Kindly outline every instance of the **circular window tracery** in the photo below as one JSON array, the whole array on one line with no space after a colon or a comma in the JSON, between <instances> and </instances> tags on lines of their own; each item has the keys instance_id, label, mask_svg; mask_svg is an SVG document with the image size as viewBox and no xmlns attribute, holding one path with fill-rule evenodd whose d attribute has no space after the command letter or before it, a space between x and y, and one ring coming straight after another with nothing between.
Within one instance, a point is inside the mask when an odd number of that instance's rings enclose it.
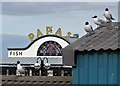
<instances>
[{"instance_id":1,"label":"circular window tracery","mask_svg":"<svg viewBox=\"0 0 120 86\"><path fill-rule=\"evenodd\" d=\"M39 48L37 52L37 56L62 56L62 49L61 45L54 41L47 41L43 43Z\"/></svg>"}]
</instances>

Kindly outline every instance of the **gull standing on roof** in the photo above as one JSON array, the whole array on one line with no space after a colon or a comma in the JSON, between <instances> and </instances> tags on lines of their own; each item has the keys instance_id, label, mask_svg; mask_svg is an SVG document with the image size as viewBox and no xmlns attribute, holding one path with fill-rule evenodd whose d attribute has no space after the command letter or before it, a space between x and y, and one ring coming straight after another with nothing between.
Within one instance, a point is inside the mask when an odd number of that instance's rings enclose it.
<instances>
[{"instance_id":1,"label":"gull standing on roof","mask_svg":"<svg viewBox=\"0 0 120 86\"><path fill-rule=\"evenodd\" d=\"M113 20L109 20L104 17L104 21L107 23L111 23L112 21Z\"/></svg>"},{"instance_id":2,"label":"gull standing on roof","mask_svg":"<svg viewBox=\"0 0 120 86\"><path fill-rule=\"evenodd\" d=\"M110 13L108 8L106 8L104 13L104 17L108 20L111 21L112 20L116 20L112 17L111 13Z\"/></svg>"},{"instance_id":3,"label":"gull standing on roof","mask_svg":"<svg viewBox=\"0 0 120 86\"><path fill-rule=\"evenodd\" d=\"M92 26L88 24L90 23L86 22L85 23L84 28L88 35L89 34L92 32L94 32Z\"/></svg>"},{"instance_id":4,"label":"gull standing on roof","mask_svg":"<svg viewBox=\"0 0 120 86\"><path fill-rule=\"evenodd\" d=\"M98 26L96 27L101 26L105 24L105 21L101 19L98 19L96 15L92 17L94 21L94 23Z\"/></svg>"},{"instance_id":5,"label":"gull standing on roof","mask_svg":"<svg viewBox=\"0 0 120 86\"><path fill-rule=\"evenodd\" d=\"M17 61L17 71L19 74L17 75L21 75L23 72L25 74L26 73L26 69L22 66L21 67L20 61Z\"/></svg>"}]
</instances>

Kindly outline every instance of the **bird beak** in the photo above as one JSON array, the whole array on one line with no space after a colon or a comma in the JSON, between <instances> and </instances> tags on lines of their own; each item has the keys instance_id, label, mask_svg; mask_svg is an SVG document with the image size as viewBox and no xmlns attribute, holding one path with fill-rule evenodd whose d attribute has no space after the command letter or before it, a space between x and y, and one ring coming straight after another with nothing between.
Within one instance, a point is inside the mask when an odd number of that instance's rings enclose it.
<instances>
[{"instance_id":1,"label":"bird beak","mask_svg":"<svg viewBox=\"0 0 120 86\"><path fill-rule=\"evenodd\" d=\"M94 18L93 16L92 18Z\"/></svg>"}]
</instances>

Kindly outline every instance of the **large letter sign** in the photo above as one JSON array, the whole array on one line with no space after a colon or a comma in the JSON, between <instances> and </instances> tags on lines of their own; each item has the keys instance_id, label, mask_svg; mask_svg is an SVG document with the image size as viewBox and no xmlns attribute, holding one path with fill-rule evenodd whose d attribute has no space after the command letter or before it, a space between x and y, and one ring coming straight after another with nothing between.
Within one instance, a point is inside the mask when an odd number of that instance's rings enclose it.
<instances>
[{"instance_id":1,"label":"large letter sign","mask_svg":"<svg viewBox=\"0 0 120 86\"><path fill-rule=\"evenodd\" d=\"M65 46L69 45L69 42L65 39L59 36L53 35L45 35L40 37L39 37L31 42L27 47L23 48L8 48L8 57L42 57L46 56L47 57L60 57L61 59L62 55L62 48L67 47ZM34 34L30 34L31 40L32 40L34 36L32 35Z\"/></svg>"}]
</instances>

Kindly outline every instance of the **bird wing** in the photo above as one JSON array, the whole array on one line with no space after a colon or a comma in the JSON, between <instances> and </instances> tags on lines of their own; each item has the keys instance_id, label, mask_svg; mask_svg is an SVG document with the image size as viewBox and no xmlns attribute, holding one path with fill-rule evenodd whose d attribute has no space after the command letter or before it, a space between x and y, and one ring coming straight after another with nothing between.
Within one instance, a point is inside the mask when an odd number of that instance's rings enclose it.
<instances>
[{"instance_id":1,"label":"bird wing","mask_svg":"<svg viewBox=\"0 0 120 86\"><path fill-rule=\"evenodd\" d=\"M112 15L110 14L111 19L112 17Z\"/></svg>"},{"instance_id":2,"label":"bird wing","mask_svg":"<svg viewBox=\"0 0 120 86\"><path fill-rule=\"evenodd\" d=\"M105 16L105 13L102 15Z\"/></svg>"},{"instance_id":3,"label":"bird wing","mask_svg":"<svg viewBox=\"0 0 120 86\"><path fill-rule=\"evenodd\" d=\"M98 19L98 22L101 22L99 23L104 24L106 22L101 19Z\"/></svg>"},{"instance_id":4,"label":"bird wing","mask_svg":"<svg viewBox=\"0 0 120 86\"><path fill-rule=\"evenodd\" d=\"M22 67L22 69L26 70L25 67Z\"/></svg>"},{"instance_id":5,"label":"bird wing","mask_svg":"<svg viewBox=\"0 0 120 86\"><path fill-rule=\"evenodd\" d=\"M93 27L90 25L91 30L93 31Z\"/></svg>"},{"instance_id":6,"label":"bird wing","mask_svg":"<svg viewBox=\"0 0 120 86\"><path fill-rule=\"evenodd\" d=\"M115 20L112 16L110 13L110 15L111 19Z\"/></svg>"},{"instance_id":7,"label":"bird wing","mask_svg":"<svg viewBox=\"0 0 120 86\"><path fill-rule=\"evenodd\" d=\"M25 66L21 66L20 64L20 70L25 71L26 70Z\"/></svg>"}]
</instances>

